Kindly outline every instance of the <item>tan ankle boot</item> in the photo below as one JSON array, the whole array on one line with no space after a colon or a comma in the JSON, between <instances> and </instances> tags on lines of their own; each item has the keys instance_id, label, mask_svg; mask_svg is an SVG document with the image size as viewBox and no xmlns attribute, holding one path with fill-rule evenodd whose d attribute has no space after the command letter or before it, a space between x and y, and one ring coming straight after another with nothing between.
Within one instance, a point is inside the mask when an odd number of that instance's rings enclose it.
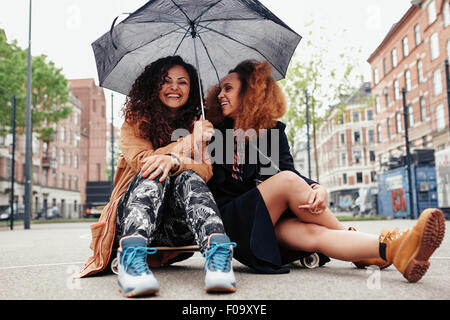
<instances>
[{"instance_id":1,"label":"tan ankle boot","mask_svg":"<svg viewBox=\"0 0 450 320\"><path fill-rule=\"evenodd\" d=\"M431 208L423 211L414 227L403 232L393 239L386 240L386 255L387 261L393 264L409 282L416 282L420 280L426 272L430 264L428 260L433 253L440 245L444 237L445 231L445 221L444 214L438 209Z\"/></svg>"},{"instance_id":2,"label":"tan ankle boot","mask_svg":"<svg viewBox=\"0 0 450 320\"><path fill-rule=\"evenodd\" d=\"M388 267L393 263L389 262L381 258L369 258L371 259L366 259L358 261L352 262L358 269L364 269L369 266L373 265L377 266L381 269L384 269ZM385 226L380 233L379 240L381 242L386 243L386 241L396 238L400 232L397 228L386 227ZM349 227L350 232L351 231L358 231L353 227Z\"/></svg>"}]
</instances>

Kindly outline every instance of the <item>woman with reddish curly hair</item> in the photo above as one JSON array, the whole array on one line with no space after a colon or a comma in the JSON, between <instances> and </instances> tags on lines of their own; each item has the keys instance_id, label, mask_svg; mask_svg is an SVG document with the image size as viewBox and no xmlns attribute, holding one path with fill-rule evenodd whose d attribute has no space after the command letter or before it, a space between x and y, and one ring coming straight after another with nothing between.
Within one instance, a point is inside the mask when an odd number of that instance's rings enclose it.
<instances>
[{"instance_id":1,"label":"woman with reddish curly hair","mask_svg":"<svg viewBox=\"0 0 450 320\"><path fill-rule=\"evenodd\" d=\"M194 154L202 151L214 132L210 121L196 119L200 103L199 82L194 67L186 63L178 56L170 56L156 61L146 67L143 73L136 80L127 98L124 110L125 120L121 130L121 144L122 154L119 159L110 202L105 208L98 224L93 227L93 241L91 245L95 253L79 276L92 274L104 268L110 258L113 238L117 250L118 272L118 284L121 292L127 297L158 293L160 286L147 264L147 258L152 267L184 260L193 254L157 254L156 246L172 247L197 244L205 259L205 288L207 292L223 291L234 292L236 287L231 261L235 243L231 243L225 232L215 201L206 184L212 173L211 162ZM172 135L179 128L188 134L173 142Z\"/></svg>"},{"instance_id":2,"label":"woman with reddish curly hair","mask_svg":"<svg viewBox=\"0 0 450 320\"><path fill-rule=\"evenodd\" d=\"M348 261L355 261L362 265L376 264L384 266L394 264L410 282L418 281L426 271L429 257L442 241L445 224L441 211L432 209L423 213L412 232L399 233L391 229L384 232L382 237L346 229L327 207L327 190L317 183L301 175L295 168L285 132L285 125L278 120L286 111L286 103L282 92L271 75L271 66L268 62L244 61L231 71L220 83L207 94L207 116L222 133L225 140L223 150L210 149L212 157L216 158L213 167L213 177L208 184L219 206L221 215L228 235L239 244L234 253L236 259L259 272L270 273L289 272L282 266L310 252L319 253L320 266L329 261L328 257ZM221 164L217 159L220 152L224 154L224 159L233 159L232 163ZM234 149L230 158L228 144L227 139L234 139ZM259 150L257 157L252 157L252 150ZM229 134L226 130L232 130L234 134ZM433 240L418 241L429 238Z\"/></svg>"}]
</instances>

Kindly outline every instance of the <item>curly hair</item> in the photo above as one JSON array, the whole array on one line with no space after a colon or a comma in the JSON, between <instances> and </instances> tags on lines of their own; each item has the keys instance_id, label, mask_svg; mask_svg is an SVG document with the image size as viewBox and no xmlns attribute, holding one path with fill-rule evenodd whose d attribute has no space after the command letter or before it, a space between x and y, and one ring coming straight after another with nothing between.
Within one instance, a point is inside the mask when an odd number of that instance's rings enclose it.
<instances>
[{"instance_id":1,"label":"curly hair","mask_svg":"<svg viewBox=\"0 0 450 320\"><path fill-rule=\"evenodd\" d=\"M237 65L230 73L237 73L241 82L240 96L242 100L240 112L236 116L234 128L239 128L244 130L253 129L257 131L260 129L269 129L275 127L276 121L286 113L286 102L285 97L281 89L271 75L271 65L267 62L259 62L252 60L246 60ZM225 118L222 113L217 97L220 91L218 84L208 91L206 100L207 110L207 119L217 126L224 122Z\"/></svg>"},{"instance_id":2,"label":"curly hair","mask_svg":"<svg viewBox=\"0 0 450 320\"><path fill-rule=\"evenodd\" d=\"M196 70L193 66L187 63L179 56L170 56L160 59L148 65L140 76L135 81L126 99L123 114L126 122L136 126L140 137L150 140L155 149L165 146L171 142L171 134L175 129L182 128L192 131L195 119L199 112L200 100L199 82ZM160 100L159 95L160 90L168 73L173 66L182 66L187 72L190 78L190 94L187 102L179 111L175 119L170 118L167 109Z\"/></svg>"}]
</instances>

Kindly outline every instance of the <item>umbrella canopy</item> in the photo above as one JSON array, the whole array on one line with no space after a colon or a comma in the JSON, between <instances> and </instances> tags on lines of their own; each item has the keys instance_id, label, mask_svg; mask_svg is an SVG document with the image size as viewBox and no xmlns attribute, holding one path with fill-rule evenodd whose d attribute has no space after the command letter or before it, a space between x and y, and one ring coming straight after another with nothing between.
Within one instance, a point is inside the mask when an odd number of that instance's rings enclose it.
<instances>
[{"instance_id":1,"label":"umbrella canopy","mask_svg":"<svg viewBox=\"0 0 450 320\"><path fill-rule=\"evenodd\" d=\"M179 55L187 62L197 67L204 91L214 85L242 60L252 59L271 62L273 69L273 75L276 80L284 78L291 58L302 37L291 29L258 1L250 0L151 0L116 26L112 26L110 30L92 44L97 64L100 86L127 95L135 81L147 65L164 56Z\"/></svg>"}]
</instances>

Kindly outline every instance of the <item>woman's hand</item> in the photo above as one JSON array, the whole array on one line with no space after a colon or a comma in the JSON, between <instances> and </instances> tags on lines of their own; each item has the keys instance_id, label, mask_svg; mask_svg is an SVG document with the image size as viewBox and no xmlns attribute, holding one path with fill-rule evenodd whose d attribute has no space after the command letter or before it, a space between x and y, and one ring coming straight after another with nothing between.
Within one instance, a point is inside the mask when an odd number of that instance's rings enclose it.
<instances>
[{"instance_id":1,"label":"woman's hand","mask_svg":"<svg viewBox=\"0 0 450 320\"><path fill-rule=\"evenodd\" d=\"M162 175L158 182L164 181L167 177L170 171L177 168L179 164L177 160L169 155L154 155L149 157L148 157L141 160L142 167L141 168L142 177L145 178L149 177L150 181L154 179L161 174Z\"/></svg>"},{"instance_id":2,"label":"woman's hand","mask_svg":"<svg viewBox=\"0 0 450 320\"><path fill-rule=\"evenodd\" d=\"M307 204L298 206L299 209L305 209L310 211L310 213L319 215L320 214L326 210L327 206L327 201L328 193L326 189L322 186L315 184L317 185L313 185L311 193L307 202Z\"/></svg>"},{"instance_id":3,"label":"woman's hand","mask_svg":"<svg viewBox=\"0 0 450 320\"><path fill-rule=\"evenodd\" d=\"M207 120L204 120L200 119L194 123L193 135L194 135L195 142L198 143L204 141L210 141L212 137L214 134L214 128L211 122Z\"/></svg>"}]
</instances>

